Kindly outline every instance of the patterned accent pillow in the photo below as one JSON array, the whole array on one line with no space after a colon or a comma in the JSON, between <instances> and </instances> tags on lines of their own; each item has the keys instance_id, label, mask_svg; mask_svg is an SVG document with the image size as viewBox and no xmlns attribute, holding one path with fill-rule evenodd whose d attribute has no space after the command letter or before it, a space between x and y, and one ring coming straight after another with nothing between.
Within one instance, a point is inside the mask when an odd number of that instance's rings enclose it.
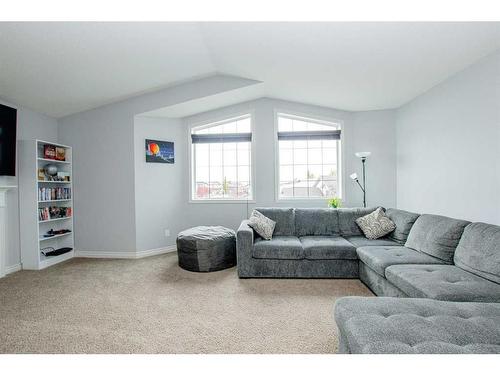
<instances>
[{"instance_id":1,"label":"patterned accent pillow","mask_svg":"<svg viewBox=\"0 0 500 375\"><path fill-rule=\"evenodd\" d=\"M359 218L355 220L358 225L363 232L366 238L371 239L376 239L384 236L396 229L396 225L394 223L391 219L387 217L383 209L380 207L371 213L365 216Z\"/></svg>"},{"instance_id":2,"label":"patterned accent pillow","mask_svg":"<svg viewBox=\"0 0 500 375\"><path fill-rule=\"evenodd\" d=\"M248 225L253 228L258 235L267 240L271 240L275 228L276 222L270 219L258 211L253 210L251 216L250 216Z\"/></svg>"}]
</instances>

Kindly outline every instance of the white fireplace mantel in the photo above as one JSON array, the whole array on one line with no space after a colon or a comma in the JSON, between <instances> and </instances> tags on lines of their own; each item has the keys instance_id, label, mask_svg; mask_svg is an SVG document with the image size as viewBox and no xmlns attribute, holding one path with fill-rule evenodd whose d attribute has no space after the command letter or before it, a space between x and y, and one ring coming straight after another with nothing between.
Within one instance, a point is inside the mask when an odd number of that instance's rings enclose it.
<instances>
[{"instance_id":1,"label":"white fireplace mantel","mask_svg":"<svg viewBox=\"0 0 500 375\"><path fill-rule=\"evenodd\" d=\"M17 187L15 186L8 186L0 185L0 277L5 277L6 257L6 243L7 245L6 236L7 233L6 228L7 221L6 223L6 192Z\"/></svg>"}]
</instances>

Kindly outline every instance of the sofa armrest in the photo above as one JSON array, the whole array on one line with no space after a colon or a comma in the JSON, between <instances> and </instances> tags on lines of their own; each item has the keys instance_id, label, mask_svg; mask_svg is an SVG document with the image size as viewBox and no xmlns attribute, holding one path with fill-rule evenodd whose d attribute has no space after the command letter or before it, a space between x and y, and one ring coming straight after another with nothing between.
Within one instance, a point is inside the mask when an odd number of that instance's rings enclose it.
<instances>
[{"instance_id":1,"label":"sofa armrest","mask_svg":"<svg viewBox=\"0 0 500 375\"><path fill-rule=\"evenodd\" d=\"M247 277L250 266L252 259L252 250L254 242L254 232L252 228L248 225L248 220L243 220L240 226L237 231L236 238L237 261L238 267L238 273L240 277Z\"/></svg>"},{"instance_id":2,"label":"sofa armrest","mask_svg":"<svg viewBox=\"0 0 500 375\"><path fill-rule=\"evenodd\" d=\"M244 251L245 250L251 250L252 247L254 242L254 232L252 228L248 225L249 220L243 220L239 227L237 231L237 249L239 248Z\"/></svg>"}]
</instances>

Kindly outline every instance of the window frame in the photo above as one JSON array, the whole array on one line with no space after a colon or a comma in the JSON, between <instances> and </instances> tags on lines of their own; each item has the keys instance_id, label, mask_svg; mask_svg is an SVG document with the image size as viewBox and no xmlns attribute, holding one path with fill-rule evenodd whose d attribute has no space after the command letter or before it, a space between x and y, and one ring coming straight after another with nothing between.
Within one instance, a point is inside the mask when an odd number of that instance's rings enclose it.
<instances>
[{"instance_id":1,"label":"window frame","mask_svg":"<svg viewBox=\"0 0 500 375\"><path fill-rule=\"evenodd\" d=\"M275 203L284 203L288 202L292 203L325 202L331 198L323 197L280 197L280 165L278 132L279 130L279 116L282 115L293 117L303 120L309 120L312 122L330 124L334 123L339 125L339 130L341 130L339 147L337 147L337 168L338 192L337 196L344 201L346 201L345 191L344 166L345 157L344 152L345 147L343 147L345 140L345 135L344 122L338 119L325 116L308 113L304 113L286 109L278 108L274 108L274 142L275 148L274 152L275 162Z\"/></svg>"},{"instance_id":2,"label":"window frame","mask_svg":"<svg viewBox=\"0 0 500 375\"><path fill-rule=\"evenodd\" d=\"M255 161L255 125L254 120L255 118L253 110L244 110L246 111L234 112L226 115L222 115L206 120L189 124L188 129L188 144L189 166L189 197L188 202L195 204L249 204L256 203L256 192L255 188L256 184ZM220 125L247 116L250 118L250 130L252 135L252 139L250 143L250 164L250 183L252 194L251 199L226 199L222 198L202 199L198 199L194 198L195 184L196 183L195 178L196 169L195 164L195 152L191 137L193 129L198 128L205 128Z\"/></svg>"}]
</instances>

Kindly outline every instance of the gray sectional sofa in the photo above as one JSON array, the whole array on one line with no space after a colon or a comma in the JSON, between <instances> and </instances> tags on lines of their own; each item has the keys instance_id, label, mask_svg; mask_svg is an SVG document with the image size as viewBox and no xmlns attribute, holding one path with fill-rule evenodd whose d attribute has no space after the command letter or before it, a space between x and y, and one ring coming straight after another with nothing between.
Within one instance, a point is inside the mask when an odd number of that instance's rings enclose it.
<instances>
[{"instance_id":1,"label":"gray sectional sofa","mask_svg":"<svg viewBox=\"0 0 500 375\"><path fill-rule=\"evenodd\" d=\"M396 229L386 237L376 240L366 240L354 220L371 212L375 209L322 209L258 208L259 212L277 222L273 240L266 241L258 237L244 220L237 233L238 275L243 278L251 277L360 278L375 294L384 298L345 297L338 300L335 309L335 317L340 333L340 351L346 353L500 353L500 227L490 224L469 222L436 215L417 214L395 209L387 209L386 213L396 225Z\"/></svg>"},{"instance_id":2,"label":"gray sectional sofa","mask_svg":"<svg viewBox=\"0 0 500 375\"><path fill-rule=\"evenodd\" d=\"M500 353L500 303L454 302L437 301L430 299L396 298L384 297L377 298L363 297L345 297L338 300L335 307L335 318L339 331L339 353L378 354L402 354L435 353L468 354Z\"/></svg>"},{"instance_id":3,"label":"gray sectional sofa","mask_svg":"<svg viewBox=\"0 0 500 375\"><path fill-rule=\"evenodd\" d=\"M359 278L358 257L356 251L357 247L366 246L397 246L405 240L405 229L403 225L386 238L374 240L367 240L355 222L356 219L374 211L377 208L323 209L263 208L257 208L257 210L277 223L271 240L264 240L254 233L253 229L249 227L247 219L242 222L237 232L237 253L238 273L241 278L259 277L292 278ZM387 209L387 215L397 216L403 211Z\"/></svg>"}]
</instances>

